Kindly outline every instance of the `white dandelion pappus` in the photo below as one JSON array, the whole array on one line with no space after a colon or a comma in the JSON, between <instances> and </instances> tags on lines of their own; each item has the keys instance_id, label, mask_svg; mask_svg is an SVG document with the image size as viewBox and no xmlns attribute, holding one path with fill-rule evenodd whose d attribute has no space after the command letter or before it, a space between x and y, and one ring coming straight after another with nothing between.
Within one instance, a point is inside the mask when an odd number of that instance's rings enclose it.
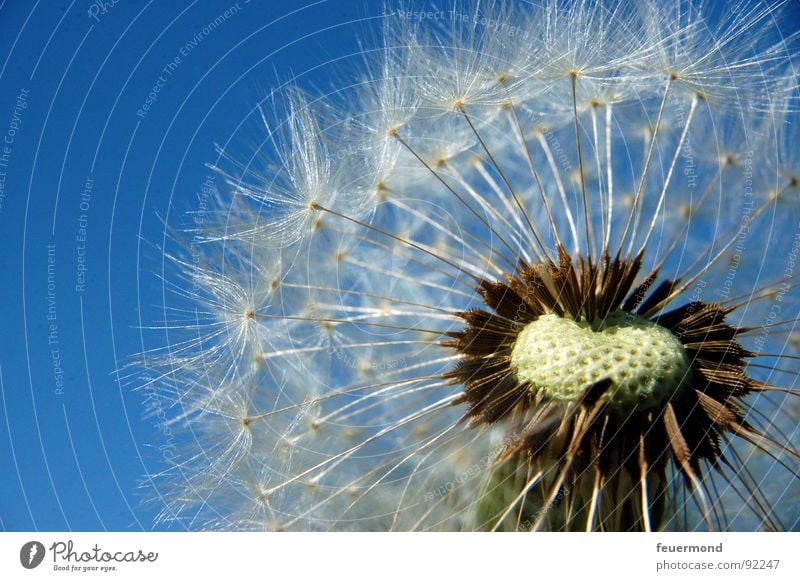
<instances>
[{"instance_id":1,"label":"white dandelion pappus","mask_svg":"<svg viewBox=\"0 0 800 581\"><path fill-rule=\"evenodd\" d=\"M187 433L184 455L152 479L166 503L160 518L194 528L300 530L554 530L793 529L800 523L797 439L797 246L797 184L794 145L786 140L797 126L796 39L776 36L781 3L732 4L710 12L698 3L642 1L611 6L596 2L524 4L455 3L430 18L410 4L386 15L384 48L367 53L365 80L331 101L293 89L264 116L268 154L260 170L230 161L214 227L204 226L200 262L174 255L173 263L183 274L174 289L194 306L167 323L169 336L185 335L160 351L145 353L150 385L174 400L172 428Z\"/></svg>"}]
</instances>

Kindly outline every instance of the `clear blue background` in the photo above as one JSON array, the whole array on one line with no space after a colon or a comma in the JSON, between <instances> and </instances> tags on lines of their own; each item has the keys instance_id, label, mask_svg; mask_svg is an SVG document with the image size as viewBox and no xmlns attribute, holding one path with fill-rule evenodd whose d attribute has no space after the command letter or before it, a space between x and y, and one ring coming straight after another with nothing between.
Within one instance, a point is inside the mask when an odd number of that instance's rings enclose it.
<instances>
[{"instance_id":1,"label":"clear blue background","mask_svg":"<svg viewBox=\"0 0 800 581\"><path fill-rule=\"evenodd\" d=\"M180 225L187 211L196 210L203 181L213 173L206 165L217 160L216 143L245 160L264 138L254 107L282 83L294 77L302 86L323 88L356 81L361 61L359 38L371 45L380 27L382 3L364 0L200 0L185 2L75 0L71 2L0 0L0 149L10 146L0 207L0 431L0 530L150 530L160 502L143 503L142 476L162 466L166 430L158 417L142 417L145 395L115 370L131 362L132 356L157 342L158 332L139 330L160 320L163 286L158 276L165 222ZM86 280L83 291L77 291L79 246L76 235L86 225ZM51 323L57 324L57 353L63 374L63 393L57 393L53 354L48 338ZM55 321L48 321L48 244L55 247L53 258ZM157 100L143 118L137 114L163 75ZM94 180L88 207L80 207L87 178ZM227 10L234 12L206 35L205 28ZM177 57L182 61L166 76L163 69ZM26 108L19 109L17 96L26 90ZM13 144L2 142L13 131Z\"/></svg>"},{"instance_id":2,"label":"clear blue background","mask_svg":"<svg viewBox=\"0 0 800 581\"><path fill-rule=\"evenodd\" d=\"M328 86L334 71L352 70L354 61L341 58L359 51L357 40L380 19L380 4L344 1L262 0L171 2L120 0L115 3L30 1L0 1L0 140L14 131L0 212L3 251L0 260L0 530L149 530L159 503L142 504L141 476L158 467L165 430L157 418L142 417L143 393L135 391L115 370L143 348L140 327L158 321L162 286L156 275L161 265L162 220L178 225L186 211L196 209L203 180L212 173L205 164L216 161L215 143L246 156L263 137L254 118L254 106L281 83L295 76L306 86ZM165 81L145 118L136 115L165 68L178 55L182 60ZM54 245L55 321L48 321L48 245ZM49 324L56 323L63 392L57 393ZM86 283L78 292L79 228L86 225ZM26 107L11 126L20 91L27 90ZM202 29L232 7L234 12L207 35ZM87 177L94 181L88 208L80 205Z\"/></svg>"}]
</instances>

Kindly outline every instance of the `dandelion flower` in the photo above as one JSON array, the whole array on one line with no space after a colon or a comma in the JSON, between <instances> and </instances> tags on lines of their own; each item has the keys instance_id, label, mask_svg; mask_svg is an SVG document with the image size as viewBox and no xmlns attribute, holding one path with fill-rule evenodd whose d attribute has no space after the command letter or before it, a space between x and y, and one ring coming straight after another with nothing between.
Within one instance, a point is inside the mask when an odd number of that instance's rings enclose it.
<instances>
[{"instance_id":1,"label":"dandelion flower","mask_svg":"<svg viewBox=\"0 0 800 581\"><path fill-rule=\"evenodd\" d=\"M800 518L797 439L797 277L800 230L797 215L795 37L780 37L781 3L736 4L709 11L699 3L643 1L611 5L585 0L534 4L455 3L430 15L410 5L386 12L383 49L370 51L362 82L331 100L309 96L297 88L263 108L264 154L258 167L229 161L216 210L204 219L198 260L173 252L178 279L166 347L145 353L149 384L174 401L172 429L183 432L184 454L151 478L164 504L161 518L195 528L288 530L769 530L797 528Z\"/></svg>"}]
</instances>

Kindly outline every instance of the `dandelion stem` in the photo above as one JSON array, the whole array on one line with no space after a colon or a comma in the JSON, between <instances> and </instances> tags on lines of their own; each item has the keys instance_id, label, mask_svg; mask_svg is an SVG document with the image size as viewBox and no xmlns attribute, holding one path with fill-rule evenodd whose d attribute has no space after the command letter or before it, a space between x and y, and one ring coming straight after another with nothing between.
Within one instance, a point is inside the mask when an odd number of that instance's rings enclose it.
<instances>
[{"instance_id":1,"label":"dandelion stem","mask_svg":"<svg viewBox=\"0 0 800 581\"><path fill-rule=\"evenodd\" d=\"M396 199L389 199L389 203L399 208L432 227L463 246L472 250L479 259L484 263L492 267L497 274L502 274L503 270L494 263L489 256L481 253L475 246L471 245L463 238L458 233L458 225L449 220L436 219L436 220L422 212ZM469 231L465 231L465 236L483 247L491 253L496 253L504 263L513 269L515 265L504 254L497 252L496 248L482 240ZM442 221L450 226L450 228L443 227Z\"/></svg>"},{"instance_id":2,"label":"dandelion stem","mask_svg":"<svg viewBox=\"0 0 800 581\"><path fill-rule=\"evenodd\" d=\"M648 314L656 312L663 306L667 304L674 298L689 288L709 269L713 266L736 241L740 235L747 232L749 228L745 225L735 225L727 230L726 233L735 228L736 232L717 254L707 261L705 265L689 279L648 310ZM700 254L696 260L680 275L676 277L676 281L681 281L705 258L713 251L713 247L709 246L707 250ZM769 205L772 201L767 199L752 213L749 222L754 222Z\"/></svg>"},{"instance_id":3,"label":"dandelion stem","mask_svg":"<svg viewBox=\"0 0 800 581\"><path fill-rule=\"evenodd\" d=\"M613 182L612 159L611 134L612 104L606 102L605 109L605 139L606 161L607 199L607 211L606 228L603 246L603 256L608 255L610 243L611 229L613 218Z\"/></svg>"},{"instance_id":4,"label":"dandelion stem","mask_svg":"<svg viewBox=\"0 0 800 581\"><path fill-rule=\"evenodd\" d=\"M592 491L589 508L587 516L585 532L594 532L594 521L598 506L598 503L602 486L602 476L601 471L597 463L593 463L595 475L592 487Z\"/></svg>"},{"instance_id":5,"label":"dandelion stem","mask_svg":"<svg viewBox=\"0 0 800 581\"><path fill-rule=\"evenodd\" d=\"M600 231L604 241L601 243L600 256L605 256L607 253L607 247L605 243L605 235L607 231L608 208L609 202L606 195L606 190L603 183L603 175L601 157L601 150L599 142L599 136L597 118L597 104L593 103L590 107L590 112L592 124L592 132L594 155L597 174L597 187L600 199L600 207L607 210L600 212Z\"/></svg>"},{"instance_id":6,"label":"dandelion stem","mask_svg":"<svg viewBox=\"0 0 800 581\"><path fill-rule=\"evenodd\" d=\"M692 218L695 211L702 206L714 187L721 177L724 166L720 165L717 171L702 193L697 203L692 206L685 220L683 220L679 231L677 231L670 245L655 265L653 270L659 270L666 262L678 245L683 239L682 247L685 247L688 236L689 230L692 224Z\"/></svg>"},{"instance_id":7,"label":"dandelion stem","mask_svg":"<svg viewBox=\"0 0 800 581\"><path fill-rule=\"evenodd\" d=\"M490 151L468 114L465 107L462 104L459 109L482 148L488 157L493 167L495 168L519 210L526 220L531 233L540 249L546 253L545 247L538 233L509 181L500 165ZM532 246L531 248L537 255L537 259L541 261L541 257Z\"/></svg>"},{"instance_id":8,"label":"dandelion stem","mask_svg":"<svg viewBox=\"0 0 800 581\"><path fill-rule=\"evenodd\" d=\"M560 173L558 169L551 149L543 133L540 131L536 133L536 139L543 151L547 160L555 181L566 219L568 223L573 241L573 247L575 255L579 254L579 240L574 218L570 209L566 195L566 191Z\"/></svg>"},{"instance_id":9,"label":"dandelion stem","mask_svg":"<svg viewBox=\"0 0 800 581\"><path fill-rule=\"evenodd\" d=\"M592 227L589 212L589 208L586 187L586 180L582 150L580 131L580 125L577 106L577 72L573 72L571 76L572 104L575 134L576 145L579 164L580 181L584 216L586 241L586 245L590 261L596 255L596 251L592 234Z\"/></svg>"},{"instance_id":10,"label":"dandelion stem","mask_svg":"<svg viewBox=\"0 0 800 581\"><path fill-rule=\"evenodd\" d=\"M657 116L655 127L654 127L646 155L641 177L632 202L631 207L620 241L617 257L621 256L622 249L629 234L634 217L639 209L641 199L645 186L653 153L666 104L673 79L670 75L666 80L665 88ZM626 255L629 256L636 236L636 227L634 226Z\"/></svg>"},{"instance_id":11,"label":"dandelion stem","mask_svg":"<svg viewBox=\"0 0 800 581\"><path fill-rule=\"evenodd\" d=\"M491 224L472 207L451 185L416 152L395 129L392 133L393 137L415 157L434 177L438 181L466 208L486 227L488 231L496 235L501 242L510 252L512 256L516 256L517 252L505 239L505 238L496 231Z\"/></svg>"},{"instance_id":12,"label":"dandelion stem","mask_svg":"<svg viewBox=\"0 0 800 581\"><path fill-rule=\"evenodd\" d=\"M525 138L516 108L513 102L509 98L509 106L506 112L506 116L519 143L520 147L524 154L527 164L536 184L538 192L547 216L551 234L556 245L560 246L562 245L553 217L547 195L545 193L539 173L536 168L527 140ZM553 261L551 256L545 247L545 255L548 260Z\"/></svg>"},{"instance_id":13,"label":"dandelion stem","mask_svg":"<svg viewBox=\"0 0 800 581\"><path fill-rule=\"evenodd\" d=\"M637 254L642 254L646 248L657 221L661 213L668 189L676 163L696 109L699 98L696 94L692 97L689 110L676 146L675 151L660 193L656 209L655 210L649 227Z\"/></svg>"},{"instance_id":14,"label":"dandelion stem","mask_svg":"<svg viewBox=\"0 0 800 581\"><path fill-rule=\"evenodd\" d=\"M451 167L450 173L464 190L478 203L488 216L503 226L504 230L509 234L511 240L518 244L517 259L521 258L528 262L532 260L527 250L530 249L535 255L537 260L542 260L536 248L517 239L520 235L505 216L501 213L485 199L486 195L477 191L456 167ZM506 197L497 183L488 173L480 160L476 160L474 164L478 172L493 192L507 205ZM511 262L504 257L507 263Z\"/></svg>"},{"instance_id":15,"label":"dandelion stem","mask_svg":"<svg viewBox=\"0 0 800 581\"><path fill-rule=\"evenodd\" d=\"M290 288L302 290L310 290L330 293L340 295L352 295L369 298L372 298L393 303L409 305L433 311L436 311L447 314L455 314L452 310L425 304L368 292L358 290L314 285L289 283L283 282L280 286L286 288Z\"/></svg>"},{"instance_id":16,"label":"dandelion stem","mask_svg":"<svg viewBox=\"0 0 800 581\"><path fill-rule=\"evenodd\" d=\"M640 435L639 444L639 455L638 457L640 470L639 483L640 493L641 513L644 531L647 532L652 532L649 507L650 500L648 492L647 480L648 476L648 470L647 457L645 453L644 435Z\"/></svg>"},{"instance_id":17,"label":"dandelion stem","mask_svg":"<svg viewBox=\"0 0 800 581\"><path fill-rule=\"evenodd\" d=\"M363 227L364 228L378 233L388 237L431 256L436 259L450 266L459 272L468 276L478 283L480 283L482 279L475 275L465 270L453 262L418 244L366 223L336 211L324 207L315 203L313 205L315 209L326 212Z\"/></svg>"},{"instance_id":18,"label":"dandelion stem","mask_svg":"<svg viewBox=\"0 0 800 581\"><path fill-rule=\"evenodd\" d=\"M533 477L529 479L527 483L520 493L516 497L497 520L491 530L491 532L495 532L501 525L512 511L528 493L532 487L540 481L543 475L543 471L538 471Z\"/></svg>"},{"instance_id":19,"label":"dandelion stem","mask_svg":"<svg viewBox=\"0 0 800 581\"><path fill-rule=\"evenodd\" d=\"M253 318L264 319L295 320L322 323L343 323L398 330L435 334L440 336L444 333L440 330L431 330L406 326L392 325L368 322L358 319L347 319L325 318L315 317L311 316L307 317L290 315L274 315L259 313L255 313Z\"/></svg>"}]
</instances>

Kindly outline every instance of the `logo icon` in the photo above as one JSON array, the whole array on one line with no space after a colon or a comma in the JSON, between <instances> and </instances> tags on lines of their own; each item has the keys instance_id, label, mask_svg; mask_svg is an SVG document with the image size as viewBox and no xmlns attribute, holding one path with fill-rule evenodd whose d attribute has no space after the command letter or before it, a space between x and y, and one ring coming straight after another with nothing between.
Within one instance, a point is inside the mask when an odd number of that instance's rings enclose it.
<instances>
[{"instance_id":1,"label":"logo icon","mask_svg":"<svg viewBox=\"0 0 800 581\"><path fill-rule=\"evenodd\" d=\"M40 565L45 556L45 548L43 544L37 541L30 541L23 545L20 551L20 561L23 567L27 569L33 569Z\"/></svg>"}]
</instances>

